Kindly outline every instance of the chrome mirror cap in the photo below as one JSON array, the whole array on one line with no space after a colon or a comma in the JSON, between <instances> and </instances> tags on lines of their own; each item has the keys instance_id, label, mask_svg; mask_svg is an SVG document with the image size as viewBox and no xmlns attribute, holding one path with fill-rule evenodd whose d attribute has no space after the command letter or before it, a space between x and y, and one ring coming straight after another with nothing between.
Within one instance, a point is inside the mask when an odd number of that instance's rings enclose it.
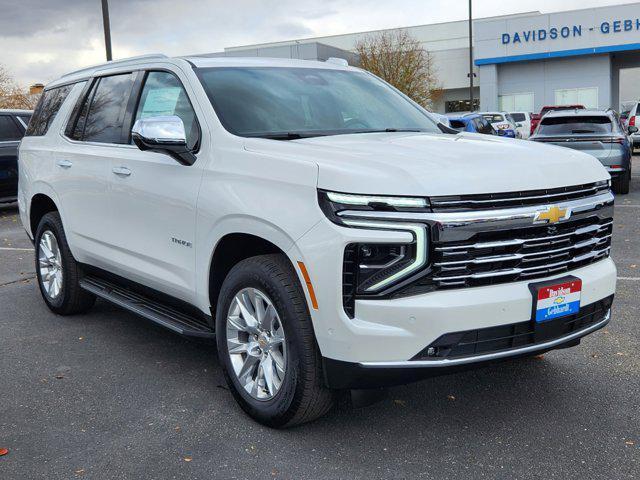
<instances>
[{"instance_id":1,"label":"chrome mirror cap","mask_svg":"<svg viewBox=\"0 0 640 480\"><path fill-rule=\"evenodd\" d=\"M186 146L186 135L184 125L182 121L178 116L173 115L171 116L156 116L141 118L136 121L132 129L132 136L141 138L148 144L182 144Z\"/></svg>"},{"instance_id":2,"label":"chrome mirror cap","mask_svg":"<svg viewBox=\"0 0 640 480\"><path fill-rule=\"evenodd\" d=\"M143 151L148 150L167 154L171 156L179 162L185 165L192 165L196 159L195 155L189 150L186 139L186 134L183 121L177 116L172 115L170 116L154 116L142 118L136 120L131 132L132 139L138 148Z\"/></svg>"}]
</instances>

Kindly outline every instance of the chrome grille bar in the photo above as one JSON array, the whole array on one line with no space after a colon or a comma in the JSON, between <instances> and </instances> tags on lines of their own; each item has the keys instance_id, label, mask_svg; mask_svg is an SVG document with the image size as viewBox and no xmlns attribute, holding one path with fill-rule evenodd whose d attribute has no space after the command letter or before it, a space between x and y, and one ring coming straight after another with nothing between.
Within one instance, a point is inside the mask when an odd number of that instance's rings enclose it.
<instances>
[{"instance_id":1,"label":"chrome grille bar","mask_svg":"<svg viewBox=\"0 0 640 480\"><path fill-rule=\"evenodd\" d=\"M443 281L443 282L456 280L479 279L494 277L514 275L519 275L528 272L534 272L538 270L549 270L558 267L563 267L586 260L605 256L609 254L610 247L606 247L605 249L597 250L578 256L572 258L566 261L532 267L520 268L514 268L487 272L475 273L467 275L452 276L438 277L434 277L433 280L438 282Z\"/></svg>"},{"instance_id":2,"label":"chrome grille bar","mask_svg":"<svg viewBox=\"0 0 640 480\"><path fill-rule=\"evenodd\" d=\"M606 222L608 223L591 225L579 228L571 232L555 235L526 239L516 239L491 242L483 242L470 245L447 246L435 247L436 251L469 250L467 249L484 249L500 247L504 247L518 245L523 245L526 243L541 241L551 241L572 236L601 231L613 224L613 221Z\"/></svg>"}]
</instances>

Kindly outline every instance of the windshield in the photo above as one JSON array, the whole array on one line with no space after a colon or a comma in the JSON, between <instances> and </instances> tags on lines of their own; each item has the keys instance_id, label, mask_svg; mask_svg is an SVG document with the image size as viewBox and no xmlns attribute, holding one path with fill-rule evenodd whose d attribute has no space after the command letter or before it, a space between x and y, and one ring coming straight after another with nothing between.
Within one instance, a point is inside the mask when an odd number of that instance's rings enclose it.
<instances>
[{"instance_id":1,"label":"windshield","mask_svg":"<svg viewBox=\"0 0 640 480\"><path fill-rule=\"evenodd\" d=\"M197 69L198 75L219 118L227 130L236 135L284 139L292 139L310 136L387 131L418 131L442 133L435 123L424 112L379 79L366 73L331 69L268 67L225 67Z\"/></svg>"},{"instance_id":2,"label":"windshield","mask_svg":"<svg viewBox=\"0 0 640 480\"><path fill-rule=\"evenodd\" d=\"M559 117L543 118L538 133L544 135L560 135L583 134L610 134L613 130L613 124L610 118L606 116L567 116L563 117Z\"/></svg>"}]
</instances>

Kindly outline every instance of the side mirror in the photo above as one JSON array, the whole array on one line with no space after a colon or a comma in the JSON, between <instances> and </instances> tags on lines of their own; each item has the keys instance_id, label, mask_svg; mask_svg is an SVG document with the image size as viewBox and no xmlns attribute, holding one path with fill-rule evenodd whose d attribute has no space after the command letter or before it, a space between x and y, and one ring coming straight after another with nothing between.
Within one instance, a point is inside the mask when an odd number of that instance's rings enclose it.
<instances>
[{"instance_id":1,"label":"side mirror","mask_svg":"<svg viewBox=\"0 0 640 480\"><path fill-rule=\"evenodd\" d=\"M629 126L628 129L629 134L633 134L638 132L639 130L637 126Z\"/></svg>"},{"instance_id":2,"label":"side mirror","mask_svg":"<svg viewBox=\"0 0 640 480\"><path fill-rule=\"evenodd\" d=\"M132 131L132 138L134 142L139 149L144 151L148 150L170 155L180 163L186 165L192 165L196 159L195 155L188 149L184 125L181 119L177 116L152 116L138 119L134 124Z\"/></svg>"}]
</instances>

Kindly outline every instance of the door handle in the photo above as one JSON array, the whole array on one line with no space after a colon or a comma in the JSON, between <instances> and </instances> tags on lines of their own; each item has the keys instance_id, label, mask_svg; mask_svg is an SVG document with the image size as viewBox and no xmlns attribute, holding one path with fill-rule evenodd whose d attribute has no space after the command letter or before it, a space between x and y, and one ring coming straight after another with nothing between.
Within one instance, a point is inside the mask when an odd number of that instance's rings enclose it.
<instances>
[{"instance_id":1,"label":"door handle","mask_svg":"<svg viewBox=\"0 0 640 480\"><path fill-rule=\"evenodd\" d=\"M114 167L112 170L113 173L117 175L126 177L131 175L131 170L125 167Z\"/></svg>"},{"instance_id":2,"label":"door handle","mask_svg":"<svg viewBox=\"0 0 640 480\"><path fill-rule=\"evenodd\" d=\"M68 160L63 159L57 161L57 165L62 168L66 168L64 169L70 168L73 164L72 162Z\"/></svg>"}]
</instances>

